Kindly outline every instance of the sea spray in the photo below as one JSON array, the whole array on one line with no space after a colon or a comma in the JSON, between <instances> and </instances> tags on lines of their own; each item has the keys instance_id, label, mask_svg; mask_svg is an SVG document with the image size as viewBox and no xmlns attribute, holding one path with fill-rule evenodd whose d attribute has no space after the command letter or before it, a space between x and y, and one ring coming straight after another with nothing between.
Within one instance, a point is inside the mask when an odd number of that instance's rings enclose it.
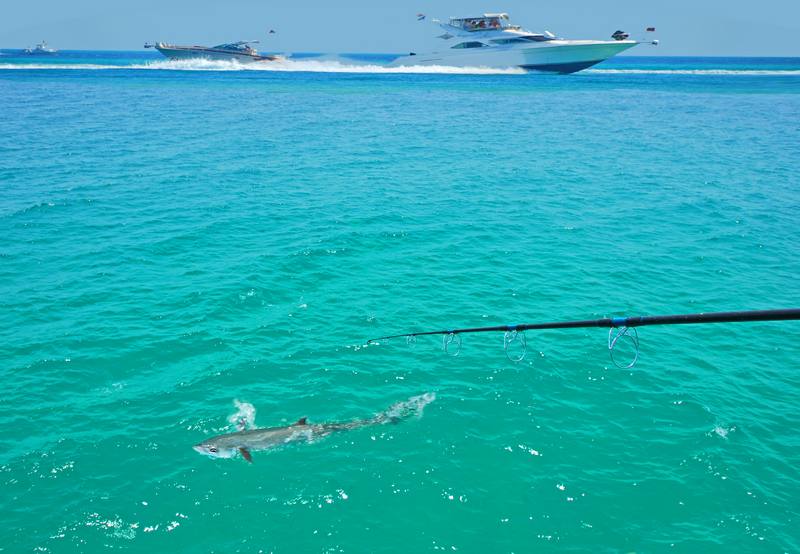
<instances>
[{"instance_id":1,"label":"sea spray","mask_svg":"<svg viewBox=\"0 0 800 554\"><path fill-rule=\"evenodd\" d=\"M412 416L421 417L425 407L436 399L436 394L432 392L412 397L405 401L395 403L391 406L382 414L391 420L397 420Z\"/></svg>"},{"instance_id":2,"label":"sea spray","mask_svg":"<svg viewBox=\"0 0 800 554\"><path fill-rule=\"evenodd\" d=\"M241 402L237 399L234 399L233 404L237 411L229 416L228 420L230 424L240 430L255 428L255 420L256 410L253 404L245 402Z\"/></svg>"}]
</instances>

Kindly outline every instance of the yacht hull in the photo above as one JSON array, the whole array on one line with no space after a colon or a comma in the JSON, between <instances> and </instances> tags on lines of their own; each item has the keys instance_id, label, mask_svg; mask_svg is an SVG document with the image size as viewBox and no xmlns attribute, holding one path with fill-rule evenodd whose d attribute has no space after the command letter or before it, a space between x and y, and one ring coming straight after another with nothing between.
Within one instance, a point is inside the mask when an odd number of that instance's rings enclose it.
<instances>
[{"instance_id":1,"label":"yacht hull","mask_svg":"<svg viewBox=\"0 0 800 554\"><path fill-rule=\"evenodd\" d=\"M235 61L245 63L277 60L278 56L249 55L251 54L230 52L211 48L195 47L165 46L160 46L156 45L155 48L164 56L172 60L199 59L230 61Z\"/></svg>"},{"instance_id":2,"label":"yacht hull","mask_svg":"<svg viewBox=\"0 0 800 554\"><path fill-rule=\"evenodd\" d=\"M531 46L505 47L492 47L454 50L411 56L404 56L391 63L396 66L435 65L458 67L486 67L502 69L517 67L530 71L566 74L573 73L597 64L638 44L636 41L574 41L554 40Z\"/></svg>"}]
</instances>

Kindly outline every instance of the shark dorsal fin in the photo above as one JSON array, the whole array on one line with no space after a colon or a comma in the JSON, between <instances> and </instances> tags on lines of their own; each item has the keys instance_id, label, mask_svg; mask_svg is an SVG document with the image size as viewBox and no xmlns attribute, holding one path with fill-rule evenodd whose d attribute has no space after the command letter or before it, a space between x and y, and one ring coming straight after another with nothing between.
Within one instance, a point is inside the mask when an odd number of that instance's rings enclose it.
<instances>
[{"instance_id":1,"label":"shark dorsal fin","mask_svg":"<svg viewBox=\"0 0 800 554\"><path fill-rule=\"evenodd\" d=\"M307 417L303 417L299 419L294 425L306 425L307 423Z\"/></svg>"}]
</instances>

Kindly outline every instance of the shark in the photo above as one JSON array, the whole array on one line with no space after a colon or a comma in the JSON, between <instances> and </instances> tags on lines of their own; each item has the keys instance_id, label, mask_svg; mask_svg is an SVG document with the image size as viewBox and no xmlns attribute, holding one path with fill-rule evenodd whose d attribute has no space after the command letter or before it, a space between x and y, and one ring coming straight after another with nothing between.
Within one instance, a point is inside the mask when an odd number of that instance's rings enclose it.
<instances>
[{"instance_id":1,"label":"shark","mask_svg":"<svg viewBox=\"0 0 800 554\"><path fill-rule=\"evenodd\" d=\"M436 399L435 393L426 393L392 405L388 408L368 418L347 422L319 423L309 423L305 416L291 424L282 426L250 429L244 429L244 423L240 422L240 431L211 437L193 446L194 451L213 458L233 458L240 455L248 462L253 463L252 452L267 450L292 443L315 441L335 433L367 427L399 422L413 415L421 416L424 407Z\"/></svg>"}]
</instances>

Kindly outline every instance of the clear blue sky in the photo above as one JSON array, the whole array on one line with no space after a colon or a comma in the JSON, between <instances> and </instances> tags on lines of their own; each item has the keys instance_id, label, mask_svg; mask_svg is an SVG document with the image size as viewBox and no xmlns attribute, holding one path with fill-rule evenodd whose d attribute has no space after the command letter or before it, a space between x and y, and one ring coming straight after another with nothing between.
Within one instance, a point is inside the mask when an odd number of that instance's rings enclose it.
<instances>
[{"instance_id":1,"label":"clear blue sky","mask_svg":"<svg viewBox=\"0 0 800 554\"><path fill-rule=\"evenodd\" d=\"M800 56L800 0L619 0L601 3L594 0L563 0L548 2L525 0L460 0L384 2L377 0L282 0L145 0L124 3L105 0L38 0L26 2L10 0L3 5L0 21L0 48L23 48L44 39L56 48L136 50L146 41L158 40L176 43L213 44L240 39L261 39L261 50L342 52L401 52L424 50L436 30L430 22L417 23L415 13L420 12L443 18L495 11L509 12L514 21L532 30L547 30L568 38L606 38L617 28L636 33L654 25L662 45L657 48L636 48L635 55ZM271 27L278 34L266 36Z\"/></svg>"}]
</instances>

